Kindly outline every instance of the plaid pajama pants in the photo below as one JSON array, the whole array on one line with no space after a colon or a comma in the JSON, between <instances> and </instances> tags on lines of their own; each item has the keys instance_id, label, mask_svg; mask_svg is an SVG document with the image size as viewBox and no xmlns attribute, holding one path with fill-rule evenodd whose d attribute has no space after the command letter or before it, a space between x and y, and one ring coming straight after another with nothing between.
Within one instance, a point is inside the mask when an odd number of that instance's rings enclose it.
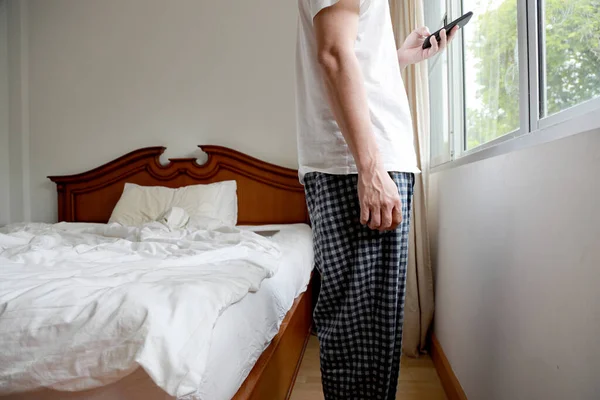
<instances>
[{"instance_id":1,"label":"plaid pajama pants","mask_svg":"<svg viewBox=\"0 0 600 400\"><path fill-rule=\"evenodd\" d=\"M305 175L305 190L313 231L316 269L321 273L321 290L314 314L320 346L322 381L325 400L394 400L396 394L400 364L409 225L414 177L412 173L390 173L399 190L402 202L402 222L397 230L380 233L360 224L360 208L357 193L357 175L333 175L313 172Z\"/></svg>"}]
</instances>

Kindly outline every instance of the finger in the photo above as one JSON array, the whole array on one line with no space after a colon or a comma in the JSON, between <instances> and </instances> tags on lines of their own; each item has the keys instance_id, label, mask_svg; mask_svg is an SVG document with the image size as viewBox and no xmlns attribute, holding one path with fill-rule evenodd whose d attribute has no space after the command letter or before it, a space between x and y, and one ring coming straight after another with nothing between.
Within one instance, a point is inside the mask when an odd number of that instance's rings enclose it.
<instances>
[{"instance_id":1,"label":"finger","mask_svg":"<svg viewBox=\"0 0 600 400\"><path fill-rule=\"evenodd\" d=\"M426 59L427 59L433 56L434 54L431 47L427 48L429 49L424 50L423 54L423 58Z\"/></svg>"},{"instance_id":2,"label":"finger","mask_svg":"<svg viewBox=\"0 0 600 400\"><path fill-rule=\"evenodd\" d=\"M369 221L370 213L369 207L364 204L361 204L360 209L361 209L360 218L360 222L362 225L366 225Z\"/></svg>"},{"instance_id":3,"label":"finger","mask_svg":"<svg viewBox=\"0 0 600 400\"><path fill-rule=\"evenodd\" d=\"M458 27L460 26L455 26L450 32L450 33L448 37L448 43L449 43L453 40L457 33L460 28Z\"/></svg>"},{"instance_id":4,"label":"finger","mask_svg":"<svg viewBox=\"0 0 600 400\"><path fill-rule=\"evenodd\" d=\"M380 208L376 207L372 207L370 211L370 217L369 228L370 228L374 230L380 229L379 228L381 224L381 212Z\"/></svg>"},{"instance_id":5,"label":"finger","mask_svg":"<svg viewBox=\"0 0 600 400\"><path fill-rule=\"evenodd\" d=\"M439 49L438 42L435 36L432 36L430 40L431 44L430 53L430 55L432 55L438 52Z\"/></svg>"},{"instance_id":6,"label":"finger","mask_svg":"<svg viewBox=\"0 0 600 400\"><path fill-rule=\"evenodd\" d=\"M424 26L419 28L418 27L417 32L418 34L425 37L429 36L431 34L429 30L426 26Z\"/></svg>"},{"instance_id":7,"label":"finger","mask_svg":"<svg viewBox=\"0 0 600 400\"><path fill-rule=\"evenodd\" d=\"M391 229L393 230L397 229L400 224L402 221L402 219L401 204L395 207L394 208L392 214L392 224Z\"/></svg>"},{"instance_id":8,"label":"finger","mask_svg":"<svg viewBox=\"0 0 600 400\"><path fill-rule=\"evenodd\" d=\"M383 208L382 209L382 218L381 225L379 228L380 231L384 231L390 229L392 225L393 219L393 207L385 207Z\"/></svg>"},{"instance_id":9,"label":"finger","mask_svg":"<svg viewBox=\"0 0 600 400\"><path fill-rule=\"evenodd\" d=\"M442 29L440 33L440 38L439 49L440 51L444 49L446 47L447 43L447 33L445 29Z\"/></svg>"}]
</instances>

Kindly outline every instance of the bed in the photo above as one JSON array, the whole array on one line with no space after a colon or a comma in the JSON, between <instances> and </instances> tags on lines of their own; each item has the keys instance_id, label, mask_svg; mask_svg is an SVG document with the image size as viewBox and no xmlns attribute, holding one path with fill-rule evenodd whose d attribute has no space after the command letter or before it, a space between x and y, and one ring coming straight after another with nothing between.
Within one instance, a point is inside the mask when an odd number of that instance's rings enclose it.
<instances>
[{"instance_id":1,"label":"bed","mask_svg":"<svg viewBox=\"0 0 600 400\"><path fill-rule=\"evenodd\" d=\"M137 150L93 170L78 175L49 177L58 187L58 221L102 224L107 222L126 182L147 186L164 186L174 188L232 180L237 182L238 204L238 224L244 226L242 230L280 230L280 247L289 252L295 252L295 266L282 266L272 278L266 279L256 293L250 293L224 311L214 327L214 336L219 340L213 340L208 357L210 370L205 373L203 399L232 398L236 400L259 399L277 400L289 398L309 335L312 322L312 305L310 277L313 258L304 256L311 251L310 232L303 188L297 181L297 171L269 164L228 148L216 146L200 146L209 158L202 166L193 159L173 159L165 166L159 161L166 148L154 147ZM173 398L157 387L141 367L120 380L104 387L78 392L62 392L47 390L6 396L12 399L164 399ZM251 314L252 318L262 320L249 333L240 331L235 328L239 320ZM259 340L265 337L273 337L270 343ZM284 291L280 288L286 284L292 286ZM245 325L251 325L253 321L247 320Z\"/></svg>"}]
</instances>

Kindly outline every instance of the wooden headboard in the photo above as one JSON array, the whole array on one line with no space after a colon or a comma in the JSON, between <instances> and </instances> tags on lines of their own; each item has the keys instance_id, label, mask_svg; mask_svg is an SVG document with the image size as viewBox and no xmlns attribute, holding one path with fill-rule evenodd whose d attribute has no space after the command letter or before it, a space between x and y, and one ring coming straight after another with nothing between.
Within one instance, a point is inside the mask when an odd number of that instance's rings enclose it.
<instances>
[{"instance_id":1,"label":"wooden headboard","mask_svg":"<svg viewBox=\"0 0 600 400\"><path fill-rule=\"evenodd\" d=\"M205 184L227 180L237 180L238 200L238 223L250 225L259 224L308 222L308 216L303 188L298 181L297 171L267 163L234 150L218 146L198 146L209 156L205 164L199 165L194 158L184 158L170 159L168 165L161 165L160 158L166 147L152 147L136 150L97 168L83 173L67 176L52 176L48 178L57 184L58 198L58 221L77 222L93 222L106 223L121 195L126 182L147 186L164 186L174 188L197 184Z\"/></svg>"}]
</instances>

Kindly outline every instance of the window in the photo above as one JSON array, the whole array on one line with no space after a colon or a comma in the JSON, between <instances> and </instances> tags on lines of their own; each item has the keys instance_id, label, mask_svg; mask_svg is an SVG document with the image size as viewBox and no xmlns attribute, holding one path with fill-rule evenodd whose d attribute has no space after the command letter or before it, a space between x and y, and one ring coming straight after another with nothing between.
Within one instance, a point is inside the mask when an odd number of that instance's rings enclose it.
<instances>
[{"instance_id":1,"label":"window","mask_svg":"<svg viewBox=\"0 0 600 400\"><path fill-rule=\"evenodd\" d=\"M463 8L475 12L469 27L464 32L464 86L466 151L511 132L518 130L520 126L519 93L519 71L517 9L517 0L464 0Z\"/></svg>"},{"instance_id":2,"label":"window","mask_svg":"<svg viewBox=\"0 0 600 400\"><path fill-rule=\"evenodd\" d=\"M431 158L432 164L441 164L450 160L450 154L451 150L450 139L448 97L449 96L447 75L448 67L448 54L445 52L429 63L429 82L430 100L431 118L430 131L439 132L439 135L432 136L430 144ZM447 21L445 13L446 6L445 4L446 0L437 0L430 3L425 9L425 24L430 27L439 26L443 26Z\"/></svg>"},{"instance_id":3,"label":"window","mask_svg":"<svg viewBox=\"0 0 600 400\"><path fill-rule=\"evenodd\" d=\"M600 0L542 0L540 18L540 42L541 52L540 56L542 69L540 76L540 117L549 116L600 96Z\"/></svg>"},{"instance_id":4,"label":"window","mask_svg":"<svg viewBox=\"0 0 600 400\"><path fill-rule=\"evenodd\" d=\"M430 108L437 111L432 115L430 126L431 131L441 132L431 142L431 147L432 163L439 164L450 160L451 144L450 145L449 112L447 100L449 92L448 89L448 81L446 75L448 68L448 58L447 54L443 54L438 58L438 62L430 66L429 76L430 90Z\"/></svg>"},{"instance_id":5,"label":"window","mask_svg":"<svg viewBox=\"0 0 600 400\"><path fill-rule=\"evenodd\" d=\"M543 128L562 121L570 120L585 112L600 111L600 0L425 0L426 24L437 29L445 19L452 20L468 11L473 11L474 16L448 51L430 61L431 137L431 165L435 166L527 133L544 134Z\"/></svg>"}]
</instances>

